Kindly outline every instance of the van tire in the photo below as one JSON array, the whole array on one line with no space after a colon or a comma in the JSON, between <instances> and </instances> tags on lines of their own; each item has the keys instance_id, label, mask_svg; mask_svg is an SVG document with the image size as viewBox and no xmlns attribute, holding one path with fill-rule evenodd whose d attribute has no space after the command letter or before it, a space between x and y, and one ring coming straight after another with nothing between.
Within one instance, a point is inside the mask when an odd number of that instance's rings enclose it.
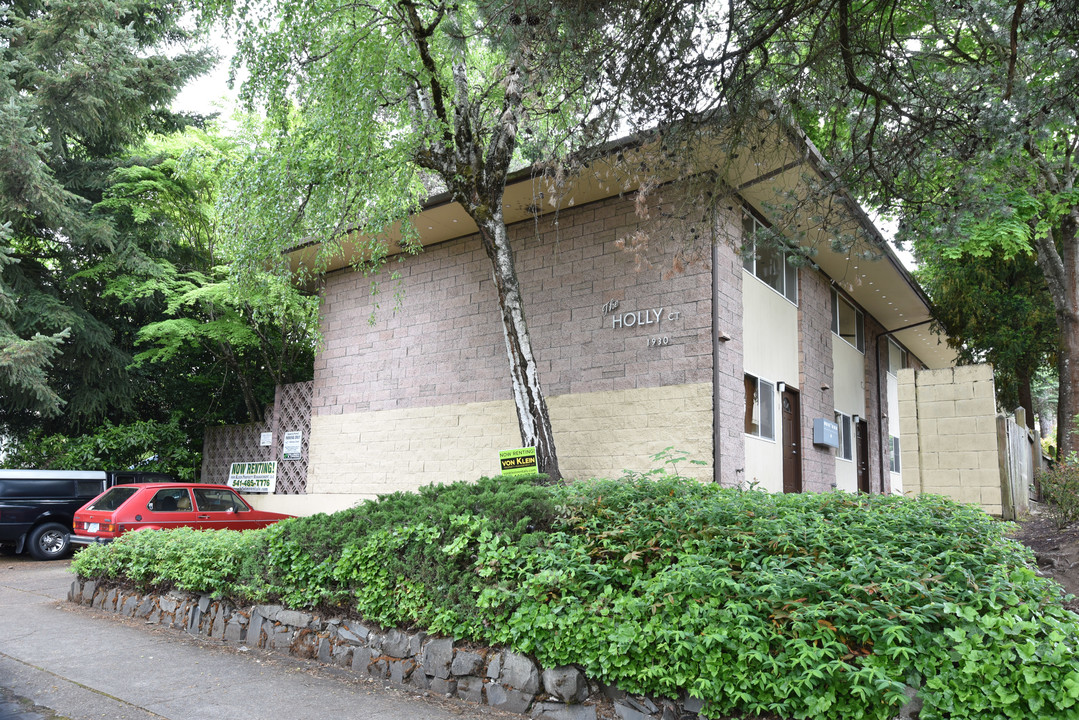
<instances>
[{"instance_id":1,"label":"van tire","mask_svg":"<svg viewBox=\"0 0 1079 720\"><path fill-rule=\"evenodd\" d=\"M27 545L28 552L37 560L52 560L64 557L70 549L70 530L59 523L45 523L33 529L29 535Z\"/></svg>"}]
</instances>

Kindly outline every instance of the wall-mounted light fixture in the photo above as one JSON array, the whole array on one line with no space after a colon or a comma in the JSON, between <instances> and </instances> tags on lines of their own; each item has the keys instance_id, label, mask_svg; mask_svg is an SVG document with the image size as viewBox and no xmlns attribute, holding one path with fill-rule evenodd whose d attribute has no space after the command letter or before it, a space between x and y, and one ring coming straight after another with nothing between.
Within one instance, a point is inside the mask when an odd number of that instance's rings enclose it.
<instances>
[{"instance_id":1,"label":"wall-mounted light fixture","mask_svg":"<svg viewBox=\"0 0 1079 720\"><path fill-rule=\"evenodd\" d=\"M777 382L776 388L779 393L783 393L785 391L786 387L785 382L780 381L782 382Z\"/></svg>"},{"instance_id":2,"label":"wall-mounted light fixture","mask_svg":"<svg viewBox=\"0 0 1079 720\"><path fill-rule=\"evenodd\" d=\"M861 419L860 415L855 414L857 415L853 415L852 419L855 424L860 423Z\"/></svg>"}]
</instances>

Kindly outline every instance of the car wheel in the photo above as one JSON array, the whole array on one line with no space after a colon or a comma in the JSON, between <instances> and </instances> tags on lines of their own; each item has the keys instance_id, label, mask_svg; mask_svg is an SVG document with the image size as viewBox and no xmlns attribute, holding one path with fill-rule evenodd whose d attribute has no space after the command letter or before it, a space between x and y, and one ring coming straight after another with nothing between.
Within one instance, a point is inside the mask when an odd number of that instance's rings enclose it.
<instances>
[{"instance_id":1,"label":"car wheel","mask_svg":"<svg viewBox=\"0 0 1079 720\"><path fill-rule=\"evenodd\" d=\"M35 528L30 534L28 540L28 550L33 557L39 560L49 560L58 559L64 556L70 548L70 537L69 530L59 523L46 523Z\"/></svg>"}]
</instances>

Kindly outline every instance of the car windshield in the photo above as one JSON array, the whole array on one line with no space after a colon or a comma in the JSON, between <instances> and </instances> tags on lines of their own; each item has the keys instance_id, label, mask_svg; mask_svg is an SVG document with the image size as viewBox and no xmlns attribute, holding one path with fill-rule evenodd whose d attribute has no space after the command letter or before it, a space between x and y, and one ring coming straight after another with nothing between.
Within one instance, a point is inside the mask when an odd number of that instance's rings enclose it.
<instances>
[{"instance_id":1,"label":"car windshield","mask_svg":"<svg viewBox=\"0 0 1079 720\"><path fill-rule=\"evenodd\" d=\"M128 487L114 487L86 508L87 510L104 511L114 511L135 493L138 491L138 488Z\"/></svg>"}]
</instances>

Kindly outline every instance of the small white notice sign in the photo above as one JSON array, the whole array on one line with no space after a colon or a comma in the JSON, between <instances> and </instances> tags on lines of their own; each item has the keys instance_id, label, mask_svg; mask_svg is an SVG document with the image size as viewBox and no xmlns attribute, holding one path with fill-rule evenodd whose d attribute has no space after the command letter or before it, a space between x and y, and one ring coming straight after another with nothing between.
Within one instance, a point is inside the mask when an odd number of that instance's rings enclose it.
<instances>
[{"instance_id":1,"label":"small white notice sign","mask_svg":"<svg viewBox=\"0 0 1079 720\"><path fill-rule=\"evenodd\" d=\"M283 452L282 457L286 460L299 460L302 456L302 431L289 431L284 433L282 449Z\"/></svg>"},{"instance_id":2,"label":"small white notice sign","mask_svg":"<svg viewBox=\"0 0 1079 720\"><path fill-rule=\"evenodd\" d=\"M272 432L263 432L260 436L260 446L267 447L272 446Z\"/></svg>"}]
</instances>

